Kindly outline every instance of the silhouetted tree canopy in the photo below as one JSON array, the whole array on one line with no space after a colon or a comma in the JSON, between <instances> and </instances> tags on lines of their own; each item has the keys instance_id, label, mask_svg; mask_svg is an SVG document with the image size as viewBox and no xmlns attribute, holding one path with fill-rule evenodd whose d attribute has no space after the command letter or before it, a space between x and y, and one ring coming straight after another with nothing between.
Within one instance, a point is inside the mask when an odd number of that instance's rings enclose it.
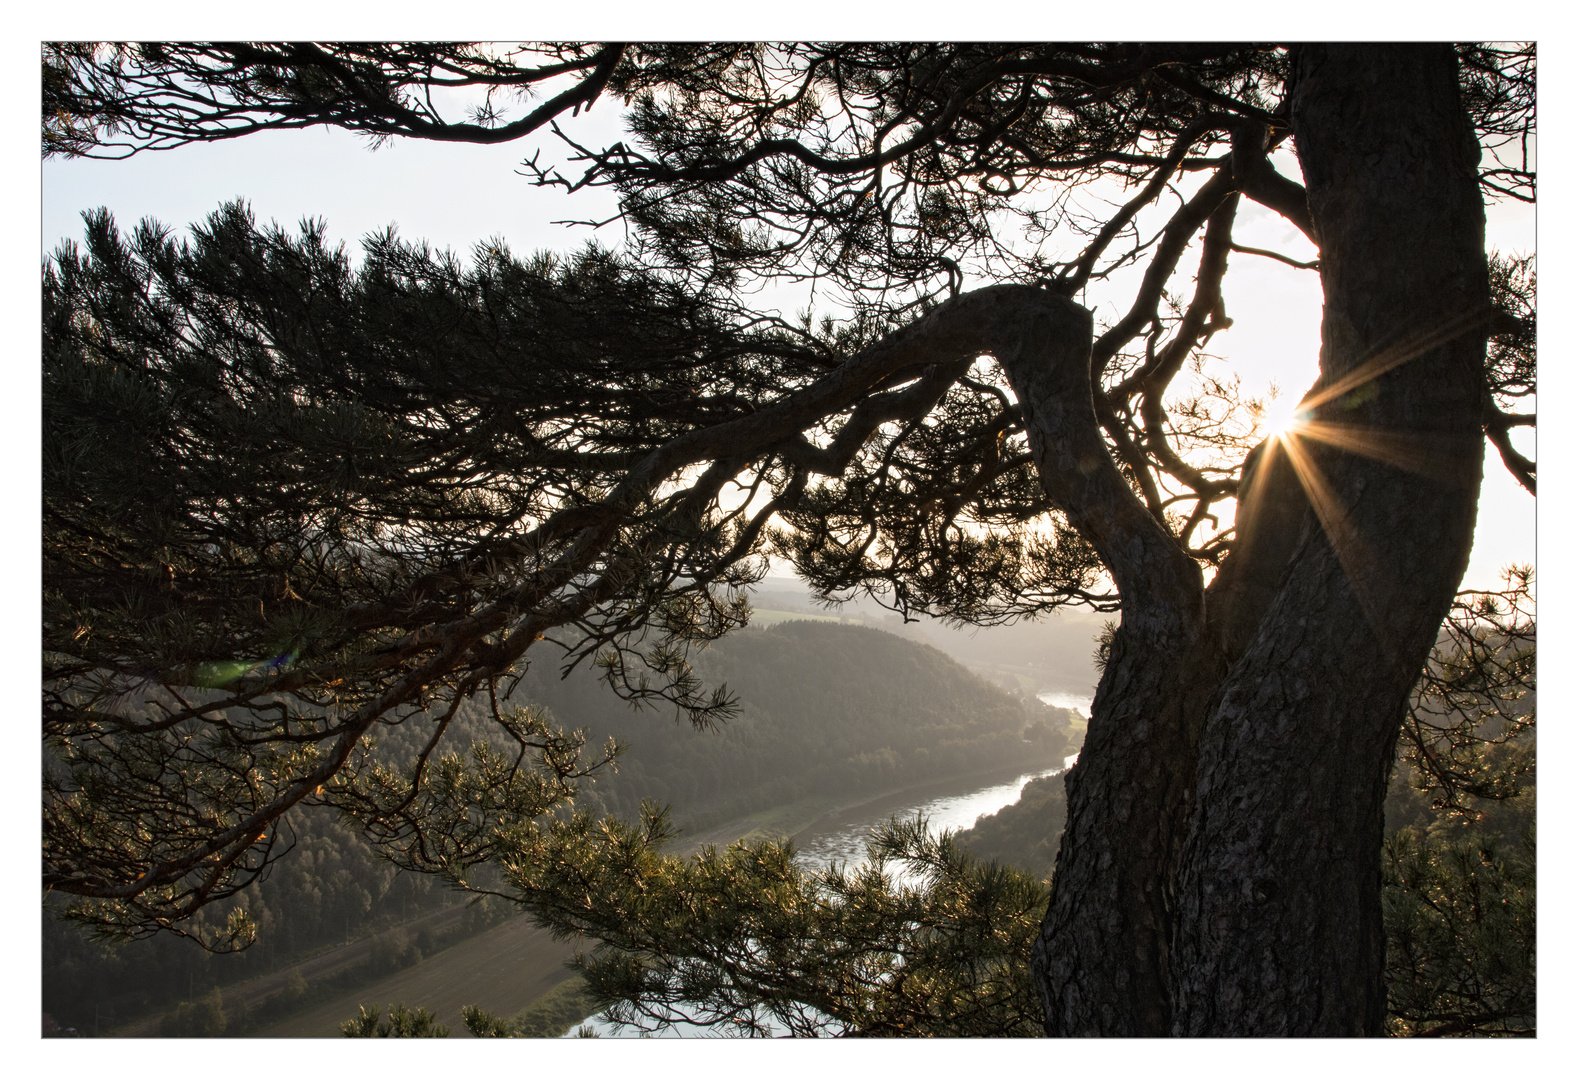
<instances>
[{"instance_id":1,"label":"silhouetted tree canopy","mask_svg":"<svg viewBox=\"0 0 1578 1080\"><path fill-rule=\"evenodd\" d=\"M378 846L457 881L510 846L559 861L504 868L535 890L574 861L538 818L568 800L585 769L578 740L503 699L527 662L598 665L619 694L668 701L703 725L729 715L729 696L698 681L687 654L747 620L740 590L779 555L828 599L870 591L901 612L981 623L1036 616L1070 602L1121 611L1080 762L1068 778L1067 829L1031 968L1052 1034L1377 1034L1384 1023L1384 940L1376 875L1382 802L1407 699L1452 602L1471 546L1485 440L1532 493L1536 470L1508 434L1533 422L1533 260L1485 252L1484 198L1533 199L1533 46L773 44L491 46L201 43L45 46L43 152L115 157L272 128L331 124L370 136L489 142L528 137L527 176L567 192L611 187L630 238L623 250L518 258L494 242L462 260L379 235L355 262L311 224L291 234L226 206L183 241L150 222L125 235L101 213L44 267L44 885L80 900L75 915L120 934L172 927L266 867L281 814L303 802L340 806ZM1210 345L1231 328L1221 281L1238 258L1283 260L1319 274L1325 298L1320 376L1291 435L1269 440ZM1244 199L1278 212L1320 249L1313 263L1234 242ZM773 280L814 285L845 317L785 319L753 310L753 288ZM614 98L627 113L628 137L614 146L577 146L555 119ZM371 760L366 740L390 724L421 724L433 734L403 769ZM472 698L495 718L493 743L453 747L445 733ZM1129 291L1109 324L1077 303L1096 286ZM1303 182L1278 168L1277 150L1295 151Z\"/></svg>"}]
</instances>

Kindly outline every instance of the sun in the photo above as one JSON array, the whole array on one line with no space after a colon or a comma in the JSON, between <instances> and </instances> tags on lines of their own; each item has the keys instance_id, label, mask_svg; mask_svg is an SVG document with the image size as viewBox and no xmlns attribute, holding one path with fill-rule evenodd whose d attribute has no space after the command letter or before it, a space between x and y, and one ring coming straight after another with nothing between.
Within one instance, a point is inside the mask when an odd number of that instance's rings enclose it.
<instances>
[{"instance_id":1,"label":"sun","mask_svg":"<svg viewBox=\"0 0 1578 1080\"><path fill-rule=\"evenodd\" d=\"M1257 420L1256 428L1267 438L1278 438L1285 437L1306 418L1298 400L1290 397L1273 396L1264 405Z\"/></svg>"}]
</instances>

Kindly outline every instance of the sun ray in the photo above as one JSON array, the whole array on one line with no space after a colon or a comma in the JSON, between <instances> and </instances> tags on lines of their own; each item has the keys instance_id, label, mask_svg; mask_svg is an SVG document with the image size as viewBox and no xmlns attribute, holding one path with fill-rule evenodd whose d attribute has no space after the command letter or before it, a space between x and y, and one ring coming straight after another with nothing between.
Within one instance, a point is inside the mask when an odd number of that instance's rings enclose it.
<instances>
[{"instance_id":1,"label":"sun ray","mask_svg":"<svg viewBox=\"0 0 1578 1080\"><path fill-rule=\"evenodd\" d=\"M1375 566L1373 555L1355 526L1351 516L1306 446L1296 437L1284 437L1280 441L1340 564L1363 613L1373 632L1384 648L1386 643L1379 616L1368 596L1368 584Z\"/></svg>"},{"instance_id":2,"label":"sun ray","mask_svg":"<svg viewBox=\"0 0 1578 1080\"><path fill-rule=\"evenodd\" d=\"M1376 396L1376 378L1487 323L1495 313L1489 308L1472 311L1428 329L1405 331L1344 375L1313 391L1289 410L1268 410L1264 418L1268 433L1259 463L1251 470L1241 502L1258 503L1273 471L1274 453L1285 452L1367 620L1384 648L1387 644L1366 586L1376 568L1375 558L1306 442L1318 443L1384 463L1451 486L1466 486L1477 482L1473 462L1479 439L1444 434L1391 431L1315 418L1315 411L1323 406L1355 408Z\"/></svg>"},{"instance_id":3,"label":"sun ray","mask_svg":"<svg viewBox=\"0 0 1578 1080\"><path fill-rule=\"evenodd\" d=\"M1239 507L1259 505L1273 471L1274 457L1283 444L1283 435L1279 434L1269 438L1263 443L1260 458L1253 468L1248 471L1248 486L1239 496Z\"/></svg>"},{"instance_id":4,"label":"sun ray","mask_svg":"<svg viewBox=\"0 0 1578 1080\"><path fill-rule=\"evenodd\" d=\"M1283 440L1306 438L1382 462L1444 484L1464 486L1474 482L1465 466L1478 444L1477 436L1471 441L1445 434L1430 434L1381 430L1376 428L1314 420L1296 422L1284 431Z\"/></svg>"},{"instance_id":5,"label":"sun ray","mask_svg":"<svg viewBox=\"0 0 1578 1080\"><path fill-rule=\"evenodd\" d=\"M1321 406L1354 393L1383 374L1443 345L1472 330L1488 324L1494 315L1494 309L1488 307L1475 311L1471 311L1433 327L1402 332L1396 341L1379 349L1376 353L1326 386L1314 391L1299 404L1300 412L1311 413Z\"/></svg>"}]
</instances>

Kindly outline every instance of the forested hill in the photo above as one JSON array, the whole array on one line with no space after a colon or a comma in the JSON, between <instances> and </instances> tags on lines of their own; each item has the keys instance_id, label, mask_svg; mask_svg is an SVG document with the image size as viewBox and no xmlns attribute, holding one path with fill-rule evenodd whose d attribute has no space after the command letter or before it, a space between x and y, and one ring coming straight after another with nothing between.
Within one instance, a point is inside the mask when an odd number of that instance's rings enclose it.
<instances>
[{"instance_id":1,"label":"forested hill","mask_svg":"<svg viewBox=\"0 0 1578 1080\"><path fill-rule=\"evenodd\" d=\"M995 688L935 648L874 629L825 621L792 621L732 634L694 657L695 670L710 684L724 683L739 697L741 713L712 731L697 731L650 710L634 712L593 676L578 673L563 681L541 664L528 673L516 695L547 706L562 726L586 729L595 740L611 733L630 746L617 773L583 789L581 805L632 817L644 797L673 805L677 825L695 829L811 795L856 795L993 768L1035 768L1058 764L1071 749L1073 714Z\"/></svg>"},{"instance_id":2,"label":"forested hill","mask_svg":"<svg viewBox=\"0 0 1578 1080\"><path fill-rule=\"evenodd\" d=\"M770 577L752 590L751 601L759 616L794 613L863 623L937 648L950 657L986 675L991 681L1035 692L1042 690L1092 693L1101 675L1094 658L1102 628L1114 616L1073 608L1062 608L1038 620L1023 620L1006 625L953 627L938 619L923 618L907 623L869 598L859 596L837 606L819 605L803 584L794 578Z\"/></svg>"},{"instance_id":3,"label":"forested hill","mask_svg":"<svg viewBox=\"0 0 1578 1080\"><path fill-rule=\"evenodd\" d=\"M1066 817L1065 773L1061 773L1032 780L1022 789L1018 800L994 814L981 816L972 828L960 832L956 840L978 858L1016 866L1044 879L1051 878Z\"/></svg>"},{"instance_id":4,"label":"forested hill","mask_svg":"<svg viewBox=\"0 0 1578 1080\"><path fill-rule=\"evenodd\" d=\"M1011 695L985 682L936 649L874 629L825 621L797 621L734 633L694 657L697 672L710 684L725 683L741 697L741 714L710 731L700 731L653 710L633 711L592 673L578 672L562 682L552 664L540 663L527 672L514 697L546 705L562 727L587 729L594 746L611 734L630 745L617 773L584 785L577 805L596 814L610 811L633 819L643 797L673 805L675 823L686 830L706 828L811 796L850 798L985 769L1054 766L1069 752L1071 713ZM374 856L330 811L293 812L289 828L297 849L242 896L261 928L259 944L239 956L213 956L175 937L161 936L111 950L88 940L78 927L49 918L44 921L44 1008L60 1025L100 1033L146 1013L173 1010L178 1001L198 1002L210 988L290 965L314 950L407 923L456 901L435 880L398 872ZM408 724L379 733L380 750L407 759L420 749L425 729ZM392 940L424 956L445 943L416 932ZM464 709L456 731L486 736L476 708ZM230 1034L247 1031L246 1020L231 1008ZM464 919L473 922L487 913L468 908Z\"/></svg>"}]
</instances>

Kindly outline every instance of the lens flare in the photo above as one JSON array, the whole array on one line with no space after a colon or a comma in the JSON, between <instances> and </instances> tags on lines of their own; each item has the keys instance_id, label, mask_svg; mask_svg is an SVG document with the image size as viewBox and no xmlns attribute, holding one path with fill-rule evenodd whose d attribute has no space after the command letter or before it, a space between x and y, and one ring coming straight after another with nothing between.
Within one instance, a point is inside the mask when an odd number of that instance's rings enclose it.
<instances>
[{"instance_id":1,"label":"lens flare","mask_svg":"<svg viewBox=\"0 0 1578 1080\"><path fill-rule=\"evenodd\" d=\"M1375 554L1357 527L1350 509L1322 469L1320 448L1340 453L1365 457L1448 485L1478 485L1478 436L1387 430L1364 423L1362 410L1381 394L1381 376L1483 325L1490 315L1482 308L1429 328L1402 331L1350 370L1296 402L1273 396L1258 415L1256 428L1266 436L1264 464L1255 470L1242 497L1257 501L1271 473L1272 455L1285 453L1371 627L1381 626L1368 585L1377 568Z\"/></svg>"},{"instance_id":2,"label":"lens flare","mask_svg":"<svg viewBox=\"0 0 1578 1080\"><path fill-rule=\"evenodd\" d=\"M292 651L267 660L244 660L199 664L192 670L191 685L218 690L248 675L280 674L296 660L298 652Z\"/></svg>"},{"instance_id":3,"label":"lens flare","mask_svg":"<svg viewBox=\"0 0 1578 1080\"><path fill-rule=\"evenodd\" d=\"M1308 419L1308 411L1301 408L1301 403L1289 398L1273 398L1265 405L1256 427L1268 438L1284 438L1298 425Z\"/></svg>"}]
</instances>

